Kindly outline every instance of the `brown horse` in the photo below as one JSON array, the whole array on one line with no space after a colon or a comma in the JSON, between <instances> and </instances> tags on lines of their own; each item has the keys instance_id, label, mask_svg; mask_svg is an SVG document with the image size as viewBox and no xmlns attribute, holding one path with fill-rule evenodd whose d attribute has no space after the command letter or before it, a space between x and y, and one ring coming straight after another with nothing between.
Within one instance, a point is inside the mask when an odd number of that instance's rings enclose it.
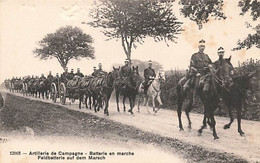
<instances>
[{"instance_id":1,"label":"brown horse","mask_svg":"<svg viewBox=\"0 0 260 163\"><path fill-rule=\"evenodd\" d=\"M203 92L203 88L202 86L198 89L198 93L202 102L204 106L204 113L203 126L200 128L199 133L202 133L202 129L206 128L206 123L208 123L213 130L214 139L218 139L215 127L216 122L214 117L214 113L221 99L227 107L230 117L230 123L224 126L225 129L229 128L233 121L232 110L233 106L237 111L238 131L242 136L244 133L241 128L241 115L242 105L245 98L244 93L249 87L249 81L256 72L257 71L241 76L232 78L232 73L234 69L230 62L231 58L225 59L220 59L214 63L216 70L212 69L211 70L210 90L207 92ZM177 88L178 98L178 110L179 126L180 130L184 130L183 129L181 118L181 110L183 102L185 99L185 97L189 97L189 99L192 99L192 95L188 92L184 93L182 89L183 84L186 82L183 78L178 84ZM189 113L193 107L189 104L185 111L189 122L189 127L191 127L191 122L189 117Z\"/></svg>"},{"instance_id":2,"label":"brown horse","mask_svg":"<svg viewBox=\"0 0 260 163\"><path fill-rule=\"evenodd\" d=\"M122 83L122 80L118 80L115 84L115 88L116 96L117 108L119 112L119 95L120 93L123 97L123 101L124 111L126 111L125 102L126 98L130 99L129 100L130 108L128 111L129 112L132 114L134 114L133 111L133 109L135 105L136 95L137 97L139 85L141 84L142 80L140 75L139 74L138 66L134 67L134 65L131 70L131 73L129 77L128 78L127 83Z\"/></svg>"}]
</instances>

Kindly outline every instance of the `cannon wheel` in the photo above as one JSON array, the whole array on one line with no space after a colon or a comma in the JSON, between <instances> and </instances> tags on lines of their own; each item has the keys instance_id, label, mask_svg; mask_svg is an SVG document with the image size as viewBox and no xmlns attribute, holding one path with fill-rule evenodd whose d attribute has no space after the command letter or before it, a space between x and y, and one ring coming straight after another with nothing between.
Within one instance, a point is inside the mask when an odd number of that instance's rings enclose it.
<instances>
[{"instance_id":1,"label":"cannon wheel","mask_svg":"<svg viewBox=\"0 0 260 163\"><path fill-rule=\"evenodd\" d=\"M57 88L55 83L51 83L50 92L50 97L55 104L57 100Z\"/></svg>"},{"instance_id":2,"label":"cannon wheel","mask_svg":"<svg viewBox=\"0 0 260 163\"><path fill-rule=\"evenodd\" d=\"M64 83L61 83L60 86L60 100L61 104L65 105L66 101L66 87Z\"/></svg>"}]
</instances>

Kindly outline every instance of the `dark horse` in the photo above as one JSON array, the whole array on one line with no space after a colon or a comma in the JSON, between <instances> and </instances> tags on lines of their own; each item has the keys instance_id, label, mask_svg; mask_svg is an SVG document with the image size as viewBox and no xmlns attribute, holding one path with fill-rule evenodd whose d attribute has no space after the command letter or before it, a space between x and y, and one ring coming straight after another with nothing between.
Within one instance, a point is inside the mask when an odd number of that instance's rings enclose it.
<instances>
[{"instance_id":1,"label":"dark horse","mask_svg":"<svg viewBox=\"0 0 260 163\"><path fill-rule=\"evenodd\" d=\"M132 115L133 113L133 109L135 105L135 100L138 93L138 89L140 84L141 84L142 80L140 75L139 74L138 66L134 67L134 65L131 70L131 74L128 78L127 82L126 83L122 83L122 80L118 80L115 85L116 98L117 106L117 110L120 111L119 108L119 94L121 93L123 96L123 101L124 111L126 111L125 108L125 99L127 98L129 99L130 109L127 111L130 112ZM123 89L122 87L123 85Z\"/></svg>"},{"instance_id":2,"label":"dark horse","mask_svg":"<svg viewBox=\"0 0 260 163\"><path fill-rule=\"evenodd\" d=\"M43 99L44 99L45 96L47 100L49 97L49 95L48 95L50 91L51 81L48 79L41 79L43 80L39 80L37 87L37 91L38 91L40 97L40 93Z\"/></svg>"},{"instance_id":3,"label":"dark horse","mask_svg":"<svg viewBox=\"0 0 260 163\"><path fill-rule=\"evenodd\" d=\"M210 86L208 92L203 92L203 86L198 87L198 93L201 100L204 106L204 115L203 124L199 131L200 134L206 126L207 122L213 130L214 139L218 139L215 127L216 122L214 117L214 113L221 99L227 107L230 117L230 123L224 126L225 129L229 128L233 120L232 112L232 108L235 107L237 111L238 131L242 136L244 133L241 128L241 117L242 103L245 98L244 93L249 87L247 84L251 78L256 72L249 73L249 74L237 77L232 78L232 72L234 69L230 61L231 58L225 59L220 59L214 63L215 71L212 67L210 75ZM179 126L180 130L184 130L183 129L181 118L181 111L183 102L186 96L191 96L182 92L182 87L184 83L182 79L178 84L177 88L178 98L178 110ZM191 127L191 122L189 117L189 113L192 109L192 105L188 105L185 111L189 122L189 127Z\"/></svg>"}]
</instances>

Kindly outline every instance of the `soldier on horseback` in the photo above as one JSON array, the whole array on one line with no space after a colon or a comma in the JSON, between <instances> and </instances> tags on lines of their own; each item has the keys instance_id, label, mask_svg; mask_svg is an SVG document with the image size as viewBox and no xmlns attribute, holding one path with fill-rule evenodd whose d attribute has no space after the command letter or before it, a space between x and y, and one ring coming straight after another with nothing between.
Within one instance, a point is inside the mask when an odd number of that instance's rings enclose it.
<instances>
[{"instance_id":1,"label":"soldier on horseback","mask_svg":"<svg viewBox=\"0 0 260 163\"><path fill-rule=\"evenodd\" d=\"M152 67L152 62L150 59L148 62L148 69L147 67L144 71L144 76L145 80L143 84L144 94L147 95L147 92L149 85L151 82L149 82L149 81L154 79L156 76L154 69Z\"/></svg>"},{"instance_id":2,"label":"soldier on horseback","mask_svg":"<svg viewBox=\"0 0 260 163\"><path fill-rule=\"evenodd\" d=\"M77 72L78 73L74 74L80 77L84 77L84 75L80 72L80 68L77 68Z\"/></svg>"},{"instance_id":3,"label":"soldier on horseback","mask_svg":"<svg viewBox=\"0 0 260 163\"><path fill-rule=\"evenodd\" d=\"M125 88L127 84L128 78L130 77L131 73L131 69L130 60L128 59L125 60L125 65L121 67L120 71L119 72L120 78L122 79L121 86L122 84L122 89L126 89Z\"/></svg>"},{"instance_id":4,"label":"soldier on horseback","mask_svg":"<svg viewBox=\"0 0 260 163\"><path fill-rule=\"evenodd\" d=\"M197 91L201 77L207 75L208 71L208 67L211 67L212 62L208 55L204 53L205 47L205 42L206 41L203 40L199 41L199 47L198 45L199 51L199 52L193 54L191 58L190 65L189 75L188 79L184 85L183 88L184 93L191 85L194 85L193 98L193 105L196 104L197 100ZM205 84L204 85L203 91L208 91L209 89L209 83L208 85L209 80L208 78L204 80Z\"/></svg>"}]
</instances>

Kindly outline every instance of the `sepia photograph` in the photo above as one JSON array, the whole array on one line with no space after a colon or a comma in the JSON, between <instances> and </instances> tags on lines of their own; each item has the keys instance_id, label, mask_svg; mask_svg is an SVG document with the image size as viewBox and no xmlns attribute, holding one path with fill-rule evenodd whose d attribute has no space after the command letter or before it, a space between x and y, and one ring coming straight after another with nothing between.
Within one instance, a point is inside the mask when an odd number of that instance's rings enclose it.
<instances>
[{"instance_id":1,"label":"sepia photograph","mask_svg":"<svg viewBox=\"0 0 260 163\"><path fill-rule=\"evenodd\" d=\"M109 0L0 0L0 163L75 163L80 162L123 163L212 163L216 162L255 163L260 162L260 21L260 0Z\"/></svg>"}]
</instances>

